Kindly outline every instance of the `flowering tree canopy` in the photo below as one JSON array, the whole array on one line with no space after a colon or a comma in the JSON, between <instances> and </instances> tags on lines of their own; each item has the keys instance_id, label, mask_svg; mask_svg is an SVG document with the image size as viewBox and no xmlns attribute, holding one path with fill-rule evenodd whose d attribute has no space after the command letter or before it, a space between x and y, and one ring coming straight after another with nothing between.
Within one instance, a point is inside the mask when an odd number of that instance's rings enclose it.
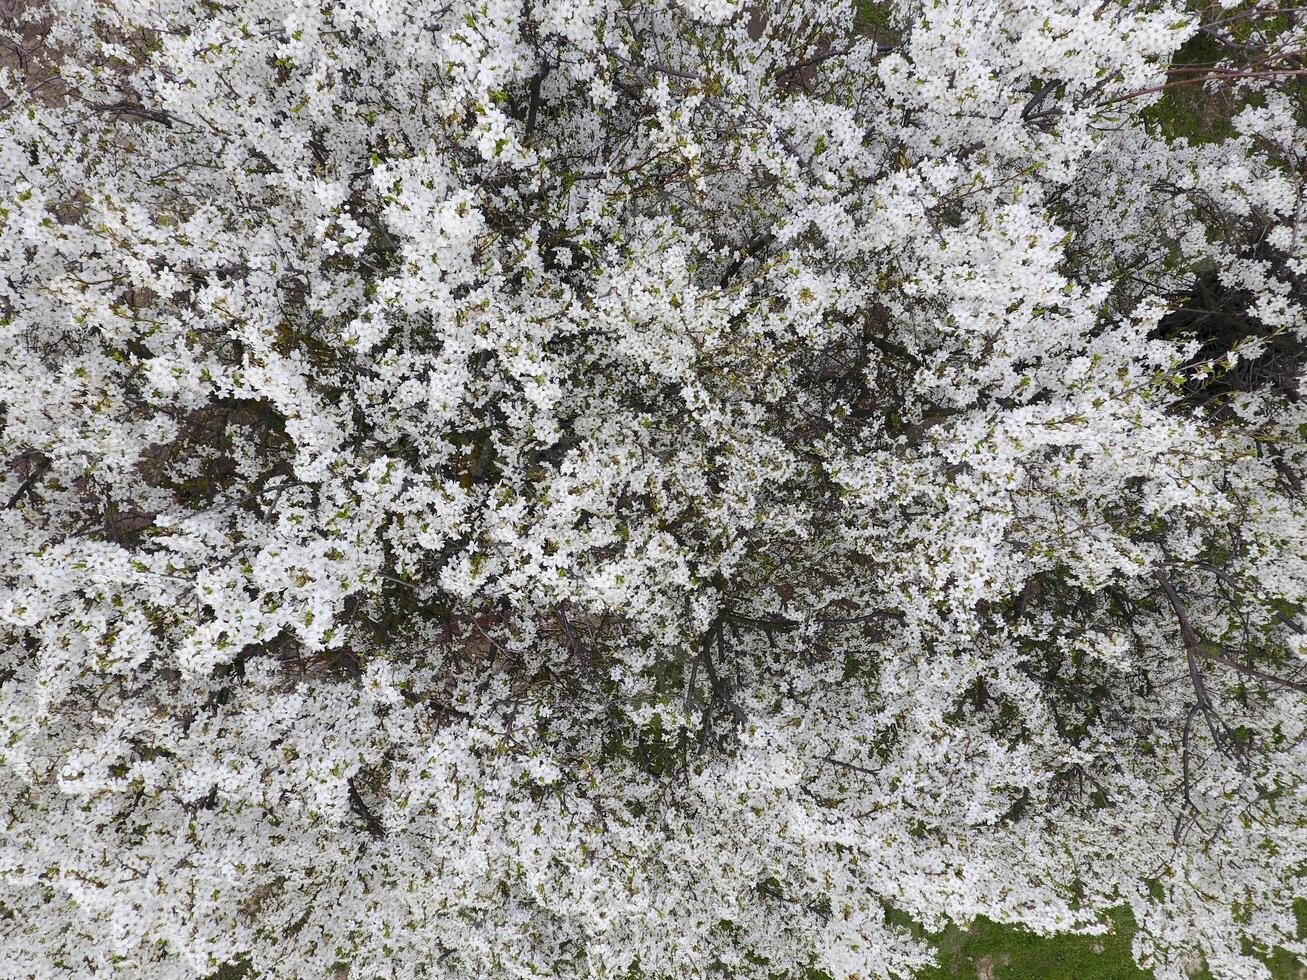
<instances>
[{"instance_id":1,"label":"flowering tree canopy","mask_svg":"<svg viewBox=\"0 0 1307 980\"><path fill-rule=\"evenodd\" d=\"M1201 956L1216 978L1260 978L1272 944L1304 956L1292 912L1307 875L1307 354L1307 19L1268 0L1199 7L1168 0L758 0L9 0L0 47L0 969L10 977L909 977L932 958L925 931L983 916L1042 932L1105 932L1111 908L1132 910L1137 962L1167 980Z\"/></svg>"}]
</instances>

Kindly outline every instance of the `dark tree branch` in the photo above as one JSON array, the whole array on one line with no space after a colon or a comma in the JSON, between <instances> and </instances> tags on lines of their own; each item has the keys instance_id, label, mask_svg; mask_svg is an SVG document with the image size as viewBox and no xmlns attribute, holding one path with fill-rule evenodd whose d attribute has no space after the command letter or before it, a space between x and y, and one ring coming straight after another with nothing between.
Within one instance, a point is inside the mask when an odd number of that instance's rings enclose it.
<instances>
[{"instance_id":1,"label":"dark tree branch","mask_svg":"<svg viewBox=\"0 0 1307 980\"><path fill-rule=\"evenodd\" d=\"M385 834L384 827L379 819L372 813L359 793L352 777L348 782L349 798L351 810L363 819L368 833L374 838L382 838Z\"/></svg>"},{"instance_id":2,"label":"dark tree branch","mask_svg":"<svg viewBox=\"0 0 1307 980\"><path fill-rule=\"evenodd\" d=\"M1197 706L1201 711L1215 745L1223 752L1234 754L1231 747L1235 744L1216 712L1207 690L1198 660L1203 654L1200 640L1193 627L1186 608L1165 570L1159 568L1154 571L1154 576L1161 586L1176 616L1185 648L1189 675L1197 700Z\"/></svg>"},{"instance_id":3,"label":"dark tree branch","mask_svg":"<svg viewBox=\"0 0 1307 980\"><path fill-rule=\"evenodd\" d=\"M13 509L31 489L50 467L50 458L40 453L26 454L18 459L32 459L35 455L35 462L30 463L30 472L10 498L6 504L4 509Z\"/></svg>"}]
</instances>

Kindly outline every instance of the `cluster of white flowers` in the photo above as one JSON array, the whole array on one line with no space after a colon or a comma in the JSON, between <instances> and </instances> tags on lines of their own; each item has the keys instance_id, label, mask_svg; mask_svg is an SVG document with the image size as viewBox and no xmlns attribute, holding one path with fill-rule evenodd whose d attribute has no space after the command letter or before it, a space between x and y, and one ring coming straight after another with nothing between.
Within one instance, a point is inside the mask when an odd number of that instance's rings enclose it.
<instances>
[{"instance_id":1,"label":"cluster of white flowers","mask_svg":"<svg viewBox=\"0 0 1307 980\"><path fill-rule=\"evenodd\" d=\"M920 932L985 917L1042 932L1101 932L1128 905L1139 964L1173 980L1198 956L1220 980L1263 978L1272 945L1306 956L1293 906L1307 895L1307 397L1307 95L1302 85L1307 20L1267 0L1185 6L1174 0L453 0L12 0L0 44L0 977L450 977L908 977L932 959ZM1182 113L1204 115L1205 134L1175 131Z\"/></svg>"}]
</instances>

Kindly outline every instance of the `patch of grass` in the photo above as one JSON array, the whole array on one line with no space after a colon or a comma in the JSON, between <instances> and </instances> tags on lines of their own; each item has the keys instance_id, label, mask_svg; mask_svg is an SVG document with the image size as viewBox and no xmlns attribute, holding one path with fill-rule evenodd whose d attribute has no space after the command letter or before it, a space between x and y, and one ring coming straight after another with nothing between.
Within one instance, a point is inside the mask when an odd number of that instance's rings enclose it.
<instances>
[{"instance_id":1,"label":"patch of grass","mask_svg":"<svg viewBox=\"0 0 1307 980\"><path fill-rule=\"evenodd\" d=\"M1134 964L1131 954L1132 921L1123 911L1114 916L1112 932L1101 936L1072 936L1042 937L1021 929L997 924L981 918L968 930L951 927L935 939L939 952L940 964L921 973L919 980L1150 980L1151 974L1142 971Z\"/></svg>"},{"instance_id":2,"label":"patch of grass","mask_svg":"<svg viewBox=\"0 0 1307 980\"><path fill-rule=\"evenodd\" d=\"M1020 928L1002 925L981 918L967 931L954 926L931 938L939 952L939 964L922 972L915 980L1152 980L1153 974L1136 967L1131 952L1134 923L1129 911L1122 908L1112 915L1112 931L1102 936L1039 936ZM1265 960L1274 980L1307 980L1307 966L1284 950L1276 948ZM1192 980L1213 980L1209 971L1200 968ZM891 921L907 924L907 918L892 912Z\"/></svg>"},{"instance_id":3,"label":"patch of grass","mask_svg":"<svg viewBox=\"0 0 1307 980\"><path fill-rule=\"evenodd\" d=\"M1275 980L1307 980L1307 965L1298 960L1285 950L1280 948L1276 948L1266 962Z\"/></svg>"},{"instance_id":4,"label":"patch of grass","mask_svg":"<svg viewBox=\"0 0 1307 980\"><path fill-rule=\"evenodd\" d=\"M897 40L898 34L894 20L894 6L882 0L858 0L854 7L854 28L857 33L873 39L882 44L890 44Z\"/></svg>"},{"instance_id":5,"label":"patch of grass","mask_svg":"<svg viewBox=\"0 0 1307 980\"><path fill-rule=\"evenodd\" d=\"M1142 113L1148 124L1170 140L1182 138L1196 144L1221 142L1233 134L1232 119L1240 107L1227 91L1209 92L1203 85L1181 85L1166 91L1158 101ZM1176 52L1172 65L1180 71L1169 78L1172 84L1195 76L1187 70L1215 64L1223 58L1221 49L1208 35L1195 35Z\"/></svg>"}]
</instances>

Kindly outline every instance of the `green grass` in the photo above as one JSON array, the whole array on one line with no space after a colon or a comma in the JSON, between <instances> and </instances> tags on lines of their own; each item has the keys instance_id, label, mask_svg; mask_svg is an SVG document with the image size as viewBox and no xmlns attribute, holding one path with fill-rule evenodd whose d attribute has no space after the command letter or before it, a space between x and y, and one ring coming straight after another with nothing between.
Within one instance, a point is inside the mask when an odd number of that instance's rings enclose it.
<instances>
[{"instance_id":1,"label":"green grass","mask_svg":"<svg viewBox=\"0 0 1307 980\"><path fill-rule=\"evenodd\" d=\"M922 972L916 980L1151 980L1152 974L1136 967L1131 954L1132 919L1124 909L1113 916L1114 931L1102 936L1067 936L1041 937L1019 928L1000 925L981 918L968 931L953 926L933 938L939 952L939 965ZM1278 948L1266 961L1275 980L1307 980L1307 966ZM1205 968L1194 974L1194 980L1212 980Z\"/></svg>"},{"instance_id":2,"label":"green grass","mask_svg":"<svg viewBox=\"0 0 1307 980\"><path fill-rule=\"evenodd\" d=\"M1128 920L1121 915L1114 932L1101 936L1075 936L1041 937L1020 929L996 924L984 919L979 920L967 931L952 926L935 940L940 954L940 964L922 973L919 980L1149 980L1150 974L1136 968L1131 955L1131 941Z\"/></svg>"},{"instance_id":3,"label":"green grass","mask_svg":"<svg viewBox=\"0 0 1307 980\"><path fill-rule=\"evenodd\" d=\"M1151 129L1171 140L1182 138L1192 143L1220 143L1234 134L1232 120L1241 107L1239 100L1232 97L1228 90L1212 92L1199 85L1181 85L1166 91L1156 103L1145 110L1142 115ZM1199 35L1187 42L1176 53L1172 64L1182 69L1215 64L1223 57L1220 48L1206 36ZM1176 81L1193 76L1183 72L1172 80Z\"/></svg>"}]
</instances>

